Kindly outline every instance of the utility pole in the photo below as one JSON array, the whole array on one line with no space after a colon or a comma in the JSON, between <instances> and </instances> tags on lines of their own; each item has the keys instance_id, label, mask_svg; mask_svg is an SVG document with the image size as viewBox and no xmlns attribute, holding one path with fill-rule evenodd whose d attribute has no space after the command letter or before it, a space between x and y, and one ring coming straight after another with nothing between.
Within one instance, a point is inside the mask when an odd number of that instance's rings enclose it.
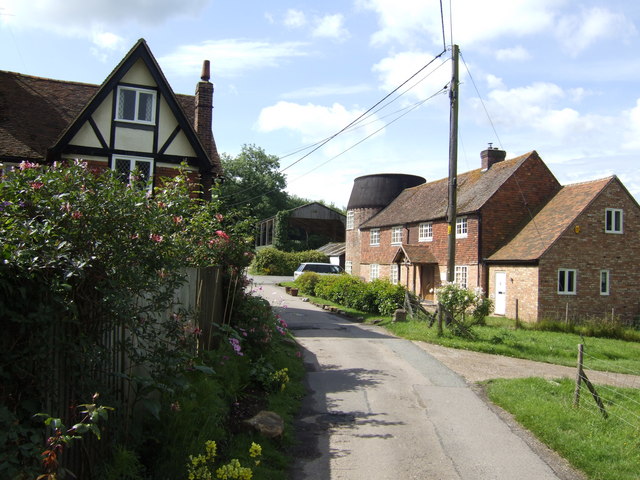
<instances>
[{"instance_id":1,"label":"utility pole","mask_svg":"<svg viewBox=\"0 0 640 480\"><path fill-rule=\"evenodd\" d=\"M458 67L459 48L458 45L452 45L452 76L449 93L450 97L450 128L449 151L448 203L447 217L448 225L448 252L447 275L447 282L453 283L455 279L455 249L456 235L457 171L458 117L458 86L459 82Z\"/></svg>"}]
</instances>

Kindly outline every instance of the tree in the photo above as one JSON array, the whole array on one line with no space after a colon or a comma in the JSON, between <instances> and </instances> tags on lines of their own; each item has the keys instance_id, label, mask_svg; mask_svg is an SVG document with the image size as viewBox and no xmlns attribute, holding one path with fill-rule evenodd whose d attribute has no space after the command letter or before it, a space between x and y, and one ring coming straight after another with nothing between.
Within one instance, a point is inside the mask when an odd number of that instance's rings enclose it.
<instances>
[{"instance_id":1,"label":"tree","mask_svg":"<svg viewBox=\"0 0 640 480\"><path fill-rule=\"evenodd\" d=\"M286 185L286 176L279 171L280 167L279 160L277 156L267 154L263 149L254 145L243 145L241 152L235 158L227 154L221 154L224 174L224 180L220 188L220 199L224 205L235 209L242 208L250 215L259 220L273 216L279 211L289 209L299 205L291 206L290 198L285 191Z\"/></svg>"}]
</instances>

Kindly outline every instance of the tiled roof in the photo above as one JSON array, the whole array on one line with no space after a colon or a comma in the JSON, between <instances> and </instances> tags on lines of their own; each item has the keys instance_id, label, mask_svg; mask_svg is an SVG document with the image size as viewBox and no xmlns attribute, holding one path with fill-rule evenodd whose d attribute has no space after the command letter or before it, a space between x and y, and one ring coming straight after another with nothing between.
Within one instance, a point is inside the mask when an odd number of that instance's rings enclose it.
<instances>
[{"instance_id":1,"label":"tiled roof","mask_svg":"<svg viewBox=\"0 0 640 480\"><path fill-rule=\"evenodd\" d=\"M488 261L533 261L539 259L545 252L575 220L610 182L617 177L613 176L597 180L564 186L542 209L512 240L490 257Z\"/></svg>"},{"instance_id":2,"label":"tiled roof","mask_svg":"<svg viewBox=\"0 0 640 480\"><path fill-rule=\"evenodd\" d=\"M413 245L403 244L396 252L391 260L392 264L402 260L403 256L410 264L421 264L438 263L430 248L425 245Z\"/></svg>"},{"instance_id":3,"label":"tiled roof","mask_svg":"<svg viewBox=\"0 0 640 480\"><path fill-rule=\"evenodd\" d=\"M46 155L48 149L54 145L62 133L79 114L98 90L100 86L90 84L41 78L8 71L0 71L0 159L11 160L42 160ZM194 124L195 96L178 94L176 97L190 124ZM214 141L214 156L218 156Z\"/></svg>"},{"instance_id":4,"label":"tiled roof","mask_svg":"<svg viewBox=\"0 0 640 480\"><path fill-rule=\"evenodd\" d=\"M448 205L448 179L444 178L436 181L430 182L411 188L405 189L393 202L371 219L362 224L360 228L382 227L437 219L446 217ZM457 175L457 214L467 214L478 211L513 173L525 162L531 158L538 158L537 152L533 151L522 156L496 163L487 170L478 169Z\"/></svg>"}]
</instances>

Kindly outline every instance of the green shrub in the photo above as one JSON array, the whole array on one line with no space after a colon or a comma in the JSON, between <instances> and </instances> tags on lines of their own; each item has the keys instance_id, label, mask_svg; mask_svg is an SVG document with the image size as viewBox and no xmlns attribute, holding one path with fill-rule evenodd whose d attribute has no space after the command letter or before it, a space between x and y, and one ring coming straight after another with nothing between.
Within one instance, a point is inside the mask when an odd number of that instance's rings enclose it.
<instances>
[{"instance_id":1,"label":"green shrub","mask_svg":"<svg viewBox=\"0 0 640 480\"><path fill-rule=\"evenodd\" d=\"M307 295L316 296L316 287L322 276L315 272L305 272L296 279L295 283L301 293Z\"/></svg>"},{"instance_id":2,"label":"green shrub","mask_svg":"<svg viewBox=\"0 0 640 480\"><path fill-rule=\"evenodd\" d=\"M328 262L328 257L324 254L315 250L310 250L299 252L285 252L272 247L267 247L258 250L254 259L251 265L251 273L259 275L273 275L288 276L292 275L300 263L311 262Z\"/></svg>"},{"instance_id":3,"label":"green shrub","mask_svg":"<svg viewBox=\"0 0 640 480\"><path fill-rule=\"evenodd\" d=\"M322 276L316 284L315 289L316 296L321 297L344 306L371 313L379 313L386 316L391 314L404 303L405 289L400 285L394 285L385 280L375 280L371 282L366 282L352 275L341 275L337 276Z\"/></svg>"}]
</instances>

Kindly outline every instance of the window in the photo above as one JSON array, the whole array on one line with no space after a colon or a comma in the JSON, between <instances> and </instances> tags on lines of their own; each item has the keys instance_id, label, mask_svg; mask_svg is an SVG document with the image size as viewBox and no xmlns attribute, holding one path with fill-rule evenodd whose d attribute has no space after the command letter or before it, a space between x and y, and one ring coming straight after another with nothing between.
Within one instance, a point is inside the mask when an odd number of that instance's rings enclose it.
<instances>
[{"instance_id":1,"label":"window","mask_svg":"<svg viewBox=\"0 0 640 480\"><path fill-rule=\"evenodd\" d=\"M577 271L574 269L558 269L558 294L572 295L576 295L576 281Z\"/></svg>"},{"instance_id":2,"label":"window","mask_svg":"<svg viewBox=\"0 0 640 480\"><path fill-rule=\"evenodd\" d=\"M623 234L623 210L621 209L607 208L605 211L605 232L610 233Z\"/></svg>"},{"instance_id":3,"label":"window","mask_svg":"<svg viewBox=\"0 0 640 480\"><path fill-rule=\"evenodd\" d=\"M466 289L468 286L468 266L455 266L455 274L454 283L462 288Z\"/></svg>"},{"instance_id":4,"label":"window","mask_svg":"<svg viewBox=\"0 0 640 480\"><path fill-rule=\"evenodd\" d=\"M376 246L380 244L380 230L379 228L375 228L370 230L370 245Z\"/></svg>"},{"instance_id":5,"label":"window","mask_svg":"<svg viewBox=\"0 0 640 480\"><path fill-rule=\"evenodd\" d=\"M155 124L155 114L156 92L152 90L148 90L139 88L119 86L117 92L117 99L116 120L138 123L151 124Z\"/></svg>"},{"instance_id":6,"label":"window","mask_svg":"<svg viewBox=\"0 0 640 480\"><path fill-rule=\"evenodd\" d=\"M395 263L391 265L390 278L391 283L395 285L399 283L399 265Z\"/></svg>"},{"instance_id":7,"label":"window","mask_svg":"<svg viewBox=\"0 0 640 480\"><path fill-rule=\"evenodd\" d=\"M456 219L456 237L459 238L466 238L467 236L467 217L461 217Z\"/></svg>"},{"instance_id":8,"label":"window","mask_svg":"<svg viewBox=\"0 0 640 480\"><path fill-rule=\"evenodd\" d=\"M609 270L601 270L600 273L600 295L609 295L610 293L610 274Z\"/></svg>"},{"instance_id":9,"label":"window","mask_svg":"<svg viewBox=\"0 0 640 480\"><path fill-rule=\"evenodd\" d=\"M346 261L345 264L345 272L348 274L352 274L352 261Z\"/></svg>"},{"instance_id":10,"label":"window","mask_svg":"<svg viewBox=\"0 0 640 480\"><path fill-rule=\"evenodd\" d=\"M112 167L115 171L117 175L123 182L128 183L135 184L142 189L151 190L152 186L153 164L151 160L147 158L118 156L113 156ZM132 174L136 174L137 178L132 178Z\"/></svg>"},{"instance_id":11,"label":"window","mask_svg":"<svg viewBox=\"0 0 640 480\"><path fill-rule=\"evenodd\" d=\"M354 228L354 221L355 213L353 210L349 210L348 212L347 210L346 225L346 229L349 230Z\"/></svg>"},{"instance_id":12,"label":"window","mask_svg":"<svg viewBox=\"0 0 640 480\"><path fill-rule=\"evenodd\" d=\"M402 242L402 233L403 227L401 226L394 226L396 227L392 227L392 232L391 243L394 244L401 244Z\"/></svg>"},{"instance_id":13,"label":"window","mask_svg":"<svg viewBox=\"0 0 640 480\"><path fill-rule=\"evenodd\" d=\"M379 264L370 264L370 280L374 280L379 278Z\"/></svg>"},{"instance_id":14,"label":"window","mask_svg":"<svg viewBox=\"0 0 640 480\"><path fill-rule=\"evenodd\" d=\"M425 223L421 223L419 226L419 236L418 240L422 242L427 241L432 241L433 239L433 229L432 222L427 222Z\"/></svg>"}]
</instances>

